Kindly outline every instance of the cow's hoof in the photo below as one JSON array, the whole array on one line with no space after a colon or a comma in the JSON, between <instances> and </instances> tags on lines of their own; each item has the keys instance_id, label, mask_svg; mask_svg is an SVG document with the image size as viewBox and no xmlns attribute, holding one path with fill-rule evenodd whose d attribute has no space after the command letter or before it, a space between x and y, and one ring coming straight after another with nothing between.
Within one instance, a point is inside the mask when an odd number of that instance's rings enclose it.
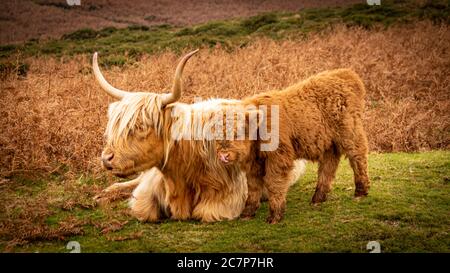
<instances>
[{"instance_id":1,"label":"cow's hoof","mask_svg":"<svg viewBox=\"0 0 450 273\"><path fill-rule=\"evenodd\" d=\"M255 206L249 205L251 206L246 206L242 212L240 216L241 219L251 219L255 217L257 209L259 208L259 206Z\"/></svg>"},{"instance_id":2,"label":"cow's hoof","mask_svg":"<svg viewBox=\"0 0 450 273\"><path fill-rule=\"evenodd\" d=\"M96 203L98 205L102 206L106 205L110 203L110 198L104 194L103 193L103 192L93 197L93 199Z\"/></svg>"},{"instance_id":3,"label":"cow's hoof","mask_svg":"<svg viewBox=\"0 0 450 273\"><path fill-rule=\"evenodd\" d=\"M363 183L357 183L355 189L354 197L363 197L368 195L369 187L369 186Z\"/></svg>"}]
</instances>

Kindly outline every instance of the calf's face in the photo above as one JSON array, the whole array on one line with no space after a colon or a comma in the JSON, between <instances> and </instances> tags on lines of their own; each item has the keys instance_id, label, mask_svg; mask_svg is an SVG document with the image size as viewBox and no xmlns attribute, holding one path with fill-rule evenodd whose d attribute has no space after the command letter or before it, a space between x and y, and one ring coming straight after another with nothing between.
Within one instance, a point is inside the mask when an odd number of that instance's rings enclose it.
<instances>
[{"instance_id":1,"label":"calf's face","mask_svg":"<svg viewBox=\"0 0 450 273\"><path fill-rule=\"evenodd\" d=\"M245 140L232 140L234 141L226 140L216 141L216 147L218 159L221 163L227 165L244 162L249 155L250 149L250 142Z\"/></svg>"},{"instance_id":2,"label":"calf's face","mask_svg":"<svg viewBox=\"0 0 450 273\"><path fill-rule=\"evenodd\" d=\"M245 117L243 124L240 124L234 115L232 123L224 114L223 120L226 122L223 127L223 133L224 139L220 140L216 140L216 148L218 160L223 164L227 165L234 164L241 164L246 162L250 156L252 141L249 136L253 134L256 136L257 127L261 125L256 118L258 115L262 115L260 111L257 110L245 111ZM238 127L243 127L246 129L241 131L246 134L243 136L239 136L239 132ZM228 139L227 133L232 131L233 139ZM250 122L255 122L256 126L250 126Z\"/></svg>"}]
</instances>

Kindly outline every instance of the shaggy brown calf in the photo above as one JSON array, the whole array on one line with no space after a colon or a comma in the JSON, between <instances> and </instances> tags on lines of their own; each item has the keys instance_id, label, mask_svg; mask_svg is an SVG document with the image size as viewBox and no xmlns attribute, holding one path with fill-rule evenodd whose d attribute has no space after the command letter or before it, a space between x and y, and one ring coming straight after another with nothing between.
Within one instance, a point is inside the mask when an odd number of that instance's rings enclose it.
<instances>
[{"instance_id":1,"label":"shaggy brown calf","mask_svg":"<svg viewBox=\"0 0 450 273\"><path fill-rule=\"evenodd\" d=\"M228 164L233 161L239 162L247 171L248 195L246 206L240 217L253 217L259 207L263 186L268 189L270 213L267 222L276 223L282 219L285 210L286 196L289 185L289 172L292 168L294 160L301 158L319 162L318 181L312 203L325 202L333 180L342 154L347 156L354 171L355 193L356 197L368 195L369 184L367 160L368 148L367 140L362 121L364 106L365 89L360 77L348 68L323 72L304 81L280 91L273 91L260 94L244 99L239 106L268 106L268 111L265 117L268 127L272 128L270 106L275 105L279 107L279 147L273 151L262 151L259 146L266 141L259 139L252 141L246 140L218 141L218 156L221 161Z\"/></svg>"}]
</instances>

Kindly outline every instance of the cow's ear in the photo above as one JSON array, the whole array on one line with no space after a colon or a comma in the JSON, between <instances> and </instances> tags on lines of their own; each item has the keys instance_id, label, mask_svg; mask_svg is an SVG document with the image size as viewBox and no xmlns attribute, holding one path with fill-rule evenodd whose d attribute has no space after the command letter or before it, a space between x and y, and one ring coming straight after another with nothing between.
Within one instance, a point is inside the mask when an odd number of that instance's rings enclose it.
<instances>
[{"instance_id":1,"label":"cow's ear","mask_svg":"<svg viewBox=\"0 0 450 273\"><path fill-rule=\"evenodd\" d=\"M251 110L247 110L245 114L246 126L250 140L255 140L257 136L258 128L260 127L264 120L263 111L257 109L253 109Z\"/></svg>"}]
</instances>

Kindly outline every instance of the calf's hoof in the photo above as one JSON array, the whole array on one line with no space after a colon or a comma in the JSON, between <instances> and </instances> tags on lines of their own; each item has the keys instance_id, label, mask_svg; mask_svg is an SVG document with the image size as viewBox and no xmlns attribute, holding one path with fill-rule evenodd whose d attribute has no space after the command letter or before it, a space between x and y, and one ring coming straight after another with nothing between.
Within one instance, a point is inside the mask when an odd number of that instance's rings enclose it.
<instances>
[{"instance_id":1,"label":"calf's hoof","mask_svg":"<svg viewBox=\"0 0 450 273\"><path fill-rule=\"evenodd\" d=\"M256 214L256 212L259 207L259 205L247 205L242 212L240 216L240 218L246 220L254 218Z\"/></svg>"},{"instance_id":2,"label":"calf's hoof","mask_svg":"<svg viewBox=\"0 0 450 273\"><path fill-rule=\"evenodd\" d=\"M312 204L314 205L319 204L326 201L327 199L327 194L324 193L319 191L316 191L312 198L311 203Z\"/></svg>"},{"instance_id":3,"label":"calf's hoof","mask_svg":"<svg viewBox=\"0 0 450 273\"><path fill-rule=\"evenodd\" d=\"M363 197L368 195L369 185L361 182L360 183L356 183L355 193L354 196L357 197Z\"/></svg>"},{"instance_id":4,"label":"calf's hoof","mask_svg":"<svg viewBox=\"0 0 450 273\"><path fill-rule=\"evenodd\" d=\"M266 222L270 224L276 224L280 222L283 218L283 214L277 213L272 213L267 217Z\"/></svg>"},{"instance_id":5,"label":"calf's hoof","mask_svg":"<svg viewBox=\"0 0 450 273\"><path fill-rule=\"evenodd\" d=\"M245 211L241 213L240 218L240 219L245 220L249 220L254 218L256 214L255 212L245 212Z\"/></svg>"}]
</instances>

